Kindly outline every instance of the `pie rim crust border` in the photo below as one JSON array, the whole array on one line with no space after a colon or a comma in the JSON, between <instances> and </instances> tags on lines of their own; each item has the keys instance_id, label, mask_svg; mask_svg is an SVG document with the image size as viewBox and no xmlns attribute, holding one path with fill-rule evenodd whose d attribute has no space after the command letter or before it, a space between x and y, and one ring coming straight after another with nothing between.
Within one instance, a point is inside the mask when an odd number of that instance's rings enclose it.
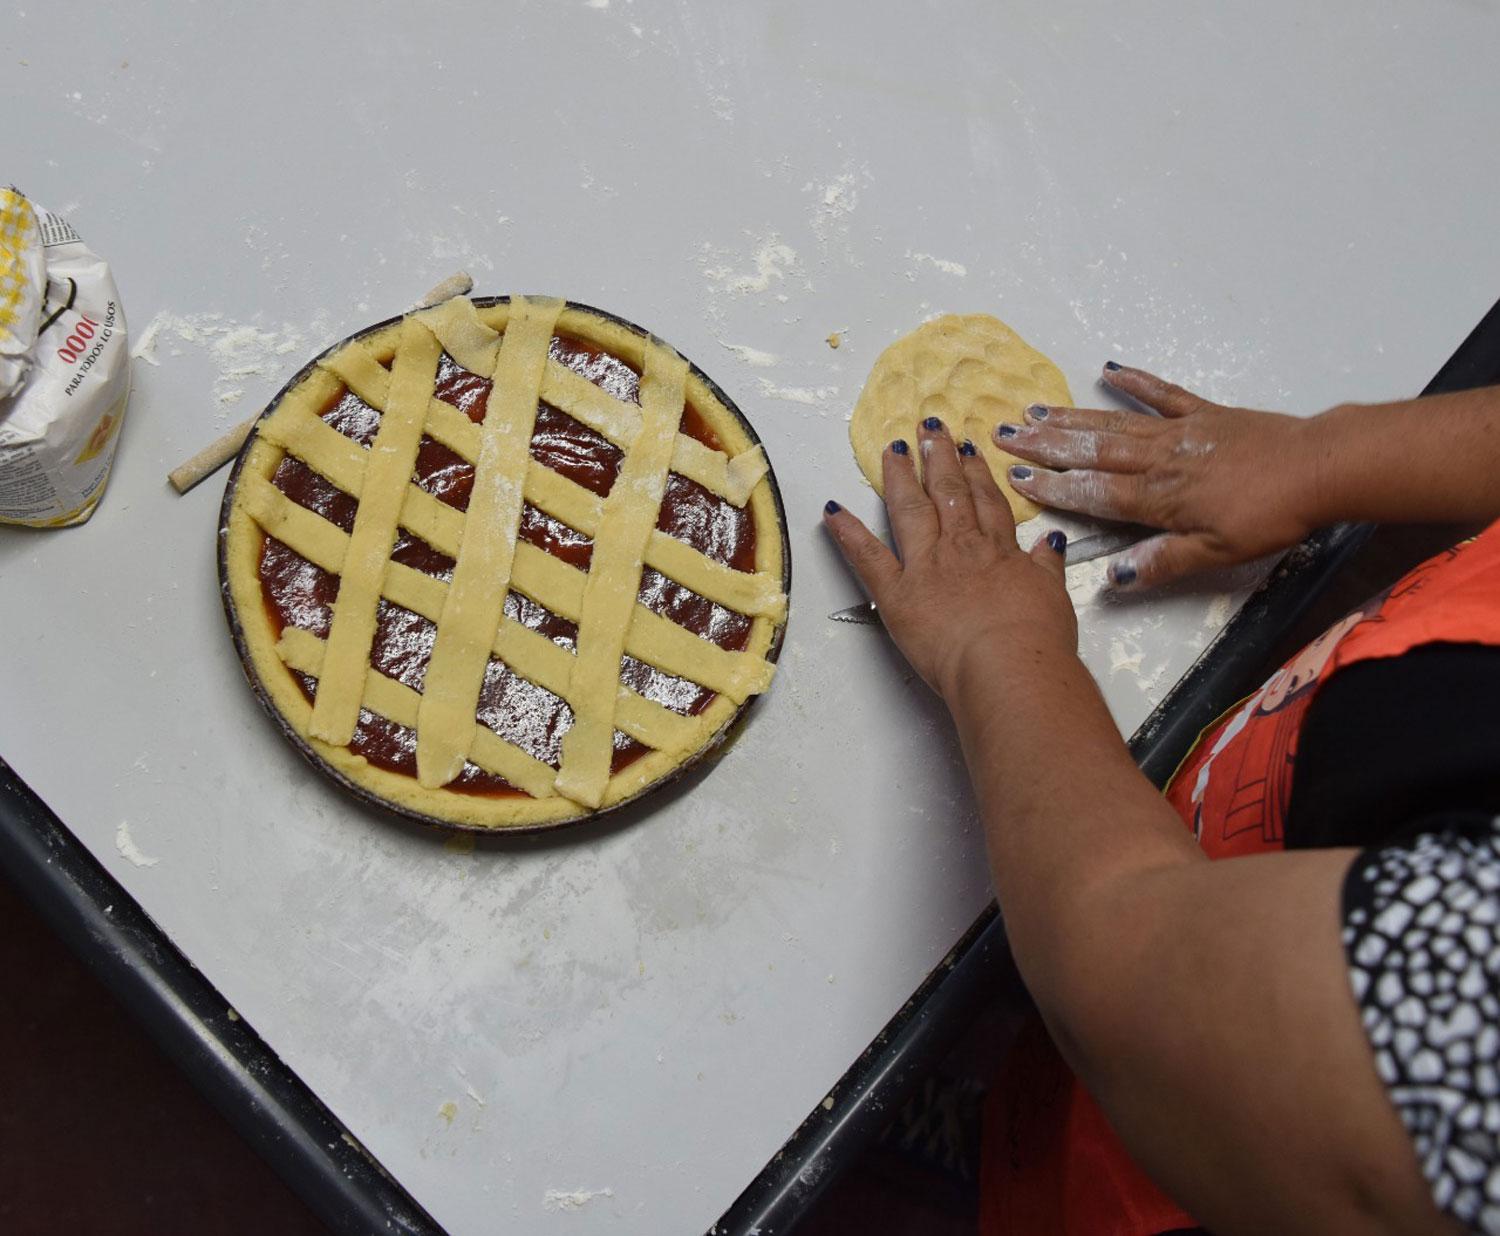
<instances>
[{"instance_id":1,"label":"pie rim crust border","mask_svg":"<svg viewBox=\"0 0 1500 1236\"><path fill-rule=\"evenodd\" d=\"M484 834L537 832L598 819L678 782L724 747L757 697L752 694L739 704L719 693L698 718L712 725L706 740L687 757L652 749L609 778L603 803L594 809L566 797L489 796L420 787L416 777L378 767L344 747L333 746L300 732L290 717L311 707L279 653L263 599L259 568L265 533L236 500L246 468L269 480L287 451L261 437L260 429L293 391L319 371L320 362L358 341L394 344L407 313L367 326L331 344L306 362L281 388L259 416L236 457L220 505L217 556L221 598L240 664L256 697L284 735L316 769L362 801L423 824ZM785 508L773 468L767 458L763 485L757 482L746 503L756 527L756 571L778 576L790 610L791 556ZM626 319L580 302L566 300L552 330L590 342L642 370L646 348L658 337ZM685 397L709 423L731 458L762 445L758 435L741 410L706 373L688 360ZM789 613L776 619L754 615L746 651L774 665L779 658ZM484 324L501 331L508 322L512 296L469 297ZM436 813L437 801L456 809L447 814Z\"/></svg>"}]
</instances>

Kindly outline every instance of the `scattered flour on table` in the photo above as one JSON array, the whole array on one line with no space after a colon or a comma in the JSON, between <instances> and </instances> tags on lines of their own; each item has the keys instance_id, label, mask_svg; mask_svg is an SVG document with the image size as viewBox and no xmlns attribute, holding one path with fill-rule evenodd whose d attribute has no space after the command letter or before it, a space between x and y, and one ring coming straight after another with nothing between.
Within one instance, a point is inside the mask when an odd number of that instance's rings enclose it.
<instances>
[{"instance_id":1,"label":"scattered flour on table","mask_svg":"<svg viewBox=\"0 0 1500 1236\"><path fill-rule=\"evenodd\" d=\"M543 1196L543 1207L548 1210L557 1211L574 1211L580 1209L599 1197L611 1198L615 1195L612 1188L607 1187L602 1189L594 1190L583 1189L569 1190L548 1189Z\"/></svg>"},{"instance_id":2,"label":"scattered flour on table","mask_svg":"<svg viewBox=\"0 0 1500 1236\"><path fill-rule=\"evenodd\" d=\"M130 353L133 358L158 367L163 345L172 356L183 356L191 349L207 356L217 368L211 392L220 405L227 407L243 399L247 380L268 384L282 380L295 370L309 349L309 340L322 341L329 336L328 314L320 310L305 329L285 322L278 325L239 322L221 313L178 314L163 309L147 324Z\"/></svg>"},{"instance_id":3,"label":"scattered flour on table","mask_svg":"<svg viewBox=\"0 0 1500 1236\"><path fill-rule=\"evenodd\" d=\"M1123 672L1139 675L1144 657L1144 650L1133 640L1113 639L1110 645L1110 676Z\"/></svg>"},{"instance_id":4,"label":"scattered flour on table","mask_svg":"<svg viewBox=\"0 0 1500 1236\"><path fill-rule=\"evenodd\" d=\"M1203 622L1204 626L1216 630L1225 626L1233 614L1233 598L1231 594L1224 593L1214 596L1211 600Z\"/></svg>"},{"instance_id":5,"label":"scattered flour on table","mask_svg":"<svg viewBox=\"0 0 1500 1236\"><path fill-rule=\"evenodd\" d=\"M813 208L810 221L811 228L821 243L826 247L835 241L847 239L850 217L858 204L859 198L855 173L847 170L821 185L810 181L803 186L803 191L813 196Z\"/></svg>"},{"instance_id":6,"label":"scattered flour on table","mask_svg":"<svg viewBox=\"0 0 1500 1236\"><path fill-rule=\"evenodd\" d=\"M488 272L495 271L495 260L482 249L476 249L470 239L461 234L442 231L435 231L424 238L411 231L408 236L425 243L426 249L433 260L439 264L455 263L472 268L481 268ZM586 182L579 186L586 190L593 187L592 177L588 177L585 168ZM612 196L615 190L601 188L600 192L606 196ZM501 216L496 219L497 224L507 223L509 218Z\"/></svg>"},{"instance_id":7,"label":"scattered flour on table","mask_svg":"<svg viewBox=\"0 0 1500 1236\"><path fill-rule=\"evenodd\" d=\"M1153 706L1159 701L1161 694L1161 688L1162 680L1169 668L1169 660L1165 659L1148 673L1138 673L1136 677L1136 685L1141 692L1146 695Z\"/></svg>"},{"instance_id":8,"label":"scattered flour on table","mask_svg":"<svg viewBox=\"0 0 1500 1236\"><path fill-rule=\"evenodd\" d=\"M923 252L915 252L908 250L906 256L919 266L926 263L940 272L960 277L966 276L968 271L966 266L958 262L937 257L931 254ZM916 279L917 271L915 266L907 271L907 279L912 280Z\"/></svg>"},{"instance_id":9,"label":"scattered flour on table","mask_svg":"<svg viewBox=\"0 0 1500 1236\"><path fill-rule=\"evenodd\" d=\"M778 233L772 232L759 242L750 260L754 271L736 270L736 264L729 264L727 253L706 244L703 249L703 275L713 289L735 295L764 294L774 284L784 283L790 276L802 274L797 252L783 241ZM711 266L707 264L710 259L716 263Z\"/></svg>"},{"instance_id":10,"label":"scattered flour on table","mask_svg":"<svg viewBox=\"0 0 1500 1236\"><path fill-rule=\"evenodd\" d=\"M721 346L735 354L738 359L749 366L763 368L772 367L780 363L780 357L775 354L760 350L747 345L736 344L721 340Z\"/></svg>"},{"instance_id":11,"label":"scattered flour on table","mask_svg":"<svg viewBox=\"0 0 1500 1236\"><path fill-rule=\"evenodd\" d=\"M1102 557L1068 568L1066 572L1066 587L1075 607L1080 610L1098 601L1106 585L1109 560Z\"/></svg>"},{"instance_id":12,"label":"scattered flour on table","mask_svg":"<svg viewBox=\"0 0 1500 1236\"><path fill-rule=\"evenodd\" d=\"M829 401L837 397L840 389L835 386L805 387L782 386L762 377L760 383L762 396L770 398L817 408L825 408Z\"/></svg>"},{"instance_id":13,"label":"scattered flour on table","mask_svg":"<svg viewBox=\"0 0 1500 1236\"><path fill-rule=\"evenodd\" d=\"M128 821L121 821L116 830L115 845L119 854L137 868L152 868L160 862L160 858L148 856L141 851L131 835Z\"/></svg>"}]
</instances>

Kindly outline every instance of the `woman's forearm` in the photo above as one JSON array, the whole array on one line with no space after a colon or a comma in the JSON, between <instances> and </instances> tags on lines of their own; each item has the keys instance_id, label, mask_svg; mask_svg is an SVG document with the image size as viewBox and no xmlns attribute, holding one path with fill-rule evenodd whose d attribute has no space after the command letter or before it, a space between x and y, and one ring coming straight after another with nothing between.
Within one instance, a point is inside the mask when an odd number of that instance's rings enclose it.
<instances>
[{"instance_id":1,"label":"woman's forearm","mask_svg":"<svg viewBox=\"0 0 1500 1236\"><path fill-rule=\"evenodd\" d=\"M1315 458L1309 495L1314 525L1346 521L1397 523L1482 522L1500 517L1500 386L1389 404L1339 406L1306 423Z\"/></svg>"},{"instance_id":2,"label":"woman's forearm","mask_svg":"<svg viewBox=\"0 0 1500 1236\"><path fill-rule=\"evenodd\" d=\"M1169 1193L1217 1232L1416 1232L1456 1231L1436 1214L1405 1133L1377 1080L1346 981L1338 925L1339 888L1352 852L1328 850L1210 863L1173 811L1135 767L1091 679L1077 659L1039 656L1006 666L1003 690L980 668L948 696L979 794L993 873L1012 951L1058 1048L1097 1099L1135 1157ZM1263 1153L1269 1137L1284 1157Z\"/></svg>"},{"instance_id":3,"label":"woman's forearm","mask_svg":"<svg viewBox=\"0 0 1500 1236\"><path fill-rule=\"evenodd\" d=\"M968 670L949 700L979 798L993 878L1017 961L1039 1003L1061 1006L1082 972L1109 965L1108 943L1071 939L1058 925L1086 921L1087 915L1073 912L1112 880L1168 865L1206 861L1181 822L1136 767L1089 673L1077 658L1011 650L1003 660L993 652Z\"/></svg>"}]
</instances>

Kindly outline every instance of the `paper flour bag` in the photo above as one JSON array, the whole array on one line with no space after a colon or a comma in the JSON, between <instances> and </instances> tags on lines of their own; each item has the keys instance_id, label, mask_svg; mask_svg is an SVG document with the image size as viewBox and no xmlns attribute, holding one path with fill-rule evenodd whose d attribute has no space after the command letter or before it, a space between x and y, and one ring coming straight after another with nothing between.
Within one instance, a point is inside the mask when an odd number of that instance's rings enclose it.
<instances>
[{"instance_id":1,"label":"paper flour bag","mask_svg":"<svg viewBox=\"0 0 1500 1236\"><path fill-rule=\"evenodd\" d=\"M66 220L32 204L15 189L0 189L0 522L52 528L85 522L93 512L105 487L129 393L130 377L125 318L109 266L82 242Z\"/></svg>"}]
</instances>

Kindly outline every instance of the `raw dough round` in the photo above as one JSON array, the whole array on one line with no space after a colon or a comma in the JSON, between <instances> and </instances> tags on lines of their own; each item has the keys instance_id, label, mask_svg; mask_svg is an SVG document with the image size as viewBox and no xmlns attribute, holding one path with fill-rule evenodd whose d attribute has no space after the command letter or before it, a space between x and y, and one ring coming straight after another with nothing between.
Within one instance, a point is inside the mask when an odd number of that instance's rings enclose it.
<instances>
[{"instance_id":1,"label":"raw dough round","mask_svg":"<svg viewBox=\"0 0 1500 1236\"><path fill-rule=\"evenodd\" d=\"M1019 522L1034 517L1040 508L1010 488L1006 470L1016 459L996 446L992 434L999 422L1021 422L1024 408L1035 403L1070 406L1073 400L1060 369L999 320L987 314L947 315L933 319L887 347L877 360L851 416L850 438L856 460L871 485L883 495L882 454L888 443L900 437L911 441L918 422L930 416L939 416L956 442L972 440L989 467ZM912 453L920 471L920 456Z\"/></svg>"}]
</instances>

